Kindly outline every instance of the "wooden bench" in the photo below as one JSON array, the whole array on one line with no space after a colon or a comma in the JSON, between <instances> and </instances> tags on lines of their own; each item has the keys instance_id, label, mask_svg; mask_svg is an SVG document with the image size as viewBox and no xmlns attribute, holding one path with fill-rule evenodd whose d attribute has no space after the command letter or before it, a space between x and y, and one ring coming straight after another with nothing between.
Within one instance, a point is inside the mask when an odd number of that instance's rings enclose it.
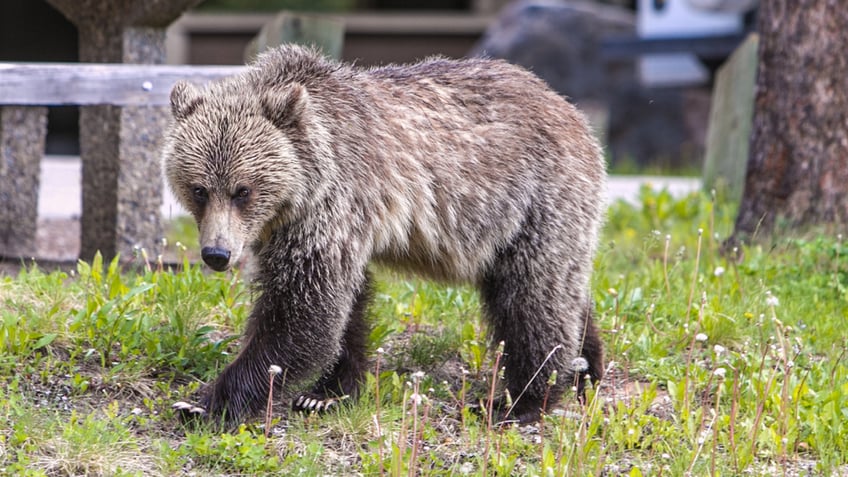
<instances>
[{"instance_id":1,"label":"wooden bench","mask_svg":"<svg viewBox=\"0 0 848 477\"><path fill-rule=\"evenodd\" d=\"M99 251L108 258L118 253L128 259L135 248L144 247L151 254L158 253L162 236L160 211L163 189L159 158L164 133L170 117L168 106L170 88L179 79L201 84L241 72L245 67L152 65L144 64L94 64L0 63L0 205L0 257L28 257L33 255L36 235L40 162L44 154L48 106L80 105L80 131L82 178L81 258L89 258Z\"/></svg>"}]
</instances>

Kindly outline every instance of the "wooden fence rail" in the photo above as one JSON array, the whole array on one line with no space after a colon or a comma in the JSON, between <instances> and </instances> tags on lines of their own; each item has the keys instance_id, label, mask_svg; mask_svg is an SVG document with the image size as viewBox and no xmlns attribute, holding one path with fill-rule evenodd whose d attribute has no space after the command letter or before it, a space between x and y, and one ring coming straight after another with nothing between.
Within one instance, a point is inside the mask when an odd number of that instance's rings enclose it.
<instances>
[{"instance_id":1,"label":"wooden fence rail","mask_svg":"<svg viewBox=\"0 0 848 477\"><path fill-rule=\"evenodd\" d=\"M107 258L119 253L127 260L138 246L147 249L149 254L157 253L162 233L160 210L163 188L159 160L162 139L169 120L168 101L170 90L176 81L185 80L202 84L244 71L245 67L151 65L147 64L21 63L0 63L0 256L15 258L33 256L35 252L40 163L44 154L48 106L81 105L80 122L81 157L83 168L81 234L81 258L90 258L98 250Z\"/></svg>"}]
</instances>

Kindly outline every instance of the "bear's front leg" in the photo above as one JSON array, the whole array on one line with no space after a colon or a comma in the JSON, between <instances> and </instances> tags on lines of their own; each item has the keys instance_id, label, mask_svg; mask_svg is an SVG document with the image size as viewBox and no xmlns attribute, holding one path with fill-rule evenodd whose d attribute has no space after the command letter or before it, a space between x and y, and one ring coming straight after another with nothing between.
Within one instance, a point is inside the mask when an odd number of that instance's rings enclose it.
<instances>
[{"instance_id":1,"label":"bear's front leg","mask_svg":"<svg viewBox=\"0 0 848 477\"><path fill-rule=\"evenodd\" d=\"M274 379L276 391L280 391L307 378L316 377L336 363L342 349L342 339L357 296L365 285L365 270L352 270L321 258L327 258L314 251L312 256L278 257L263 263L275 265L262 268L257 278L262 291L249 318L243 347L237 358L228 366L214 382L204 389L198 406L178 407L182 411L189 414L206 413L211 420L222 420L228 424L240 422L255 415L266 407L269 388L269 368L273 365L279 366L284 373Z\"/></svg>"}]
</instances>

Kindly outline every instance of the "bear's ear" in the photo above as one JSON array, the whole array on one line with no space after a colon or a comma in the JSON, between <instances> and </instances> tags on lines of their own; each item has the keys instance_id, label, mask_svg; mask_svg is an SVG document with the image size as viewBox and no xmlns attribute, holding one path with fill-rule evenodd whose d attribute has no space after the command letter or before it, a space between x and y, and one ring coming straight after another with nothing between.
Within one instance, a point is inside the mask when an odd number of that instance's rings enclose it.
<instances>
[{"instance_id":1,"label":"bear's ear","mask_svg":"<svg viewBox=\"0 0 848 477\"><path fill-rule=\"evenodd\" d=\"M199 90L191 84L185 81L179 81L173 86L170 96L171 110L175 119L182 120L190 116L204 100Z\"/></svg>"},{"instance_id":2,"label":"bear's ear","mask_svg":"<svg viewBox=\"0 0 848 477\"><path fill-rule=\"evenodd\" d=\"M297 124L305 114L309 104L309 96L305 87L300 84L294 83L286 86L284 89L273 89L263 94L260 100L263 115L277 127L281 129L289 128Z\"/></svg>"}]
</instances>

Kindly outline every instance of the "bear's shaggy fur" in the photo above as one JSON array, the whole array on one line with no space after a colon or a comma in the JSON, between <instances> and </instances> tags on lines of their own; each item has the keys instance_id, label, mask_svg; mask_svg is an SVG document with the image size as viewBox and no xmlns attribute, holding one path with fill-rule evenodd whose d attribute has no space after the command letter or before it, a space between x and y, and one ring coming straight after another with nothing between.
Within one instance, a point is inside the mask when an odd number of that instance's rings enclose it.
<instances>
[{"instance_id":1,"label":"bear's shaggy fur","mask_svg":"<svg viewBox=\"0 0 848 477\"><path fill-rule=\"evenodd\" d=\"M256 256L259 294L251 314L240 354L204 392L200 405L212 415L236 423L265 407L270 364L283 367L287 386L323 373L311 392L294 399L296 409L330 405L334 396L355 395L366 366L366 325L364 321L370 287L367 265L372 260L442 280L474 284L479 288L493 342L503 341L506 384L515 402L508 417L526 422L538 419L551 371L559 370L559 384L551 390L550 402L555 402L566 388L603 375L602 345L594 327L588 284L604 206L605 170L603 155L582 114L530 73L501 61L431 59L417 64L363 69L327 60L311 49L288 46L265 53L247 72L200 90L186 83L176 84L171 97L174 120L164 155L164 170L174 194L198 222L203 259L214 269L222 271L238 261L247 245Z\"/></svg>"}]
</instances>

